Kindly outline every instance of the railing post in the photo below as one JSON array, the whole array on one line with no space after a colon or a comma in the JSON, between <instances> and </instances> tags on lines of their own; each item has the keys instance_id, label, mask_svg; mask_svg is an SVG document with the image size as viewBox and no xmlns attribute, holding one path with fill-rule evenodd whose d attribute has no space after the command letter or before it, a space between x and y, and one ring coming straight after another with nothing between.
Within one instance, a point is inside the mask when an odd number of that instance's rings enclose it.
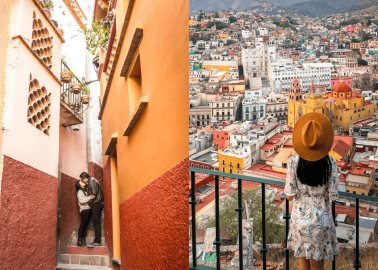
<instances>
[{"instance_id":1,"label":"railing post","mask_svg":"<svg viewBox=\"0 0 378 270\"><path fill-rule=\"evenodd\" d=\"M332 212L333 220L335 227L337 226L336 217L336 213L335 208L336 202L334 201L332 201ZM336 270L336 256L334 256L332 263L332 270Z\"/></svg>"},{"instance_id":2,"label":"railing post","mask_svg":"<svg viewBox=\"0 0 378 270\"><path fill-rule=\"evenodd\" d=\"M239 269L242 270L244 265L243 262L243 237L242 218L242 213L244 209L244 207L242 207L242 180L240 179L238 179L238 208L235 210L238 211L238 221L239 241Z\"/></svg>"},{"instance_id":3,"label":"railing post","mask_svg":"<svg viewBox=\"0 0 378 270\"><path fill-rule=\"evenodd\" d=\"M361 263L359 259L359 199L357 198L355 199L356 205L356 215L355 213L356 221L356 231L355 256L354 266L356 270L359 270L357 269L361 268Z\"/></svg>"},{"instance_id":4,"label":"railing post","mask_svg":"<svg viewBox=\"0 0 378 270\"><path fill-rule=\"evenodd\" d=\"M262 183L262 223L262 238L263 242L262 246L260 250L262 252L263 262L263 270L266 270L266 254L268 250L266 244L266 216L265 209L266 211L265 198L265 183Z\"/></svg>"},{"instance_id":5,"label":"railing post","mask_svg":"<svg viewBox=\"0 0 378 270\"><path fill-rule=\"evenodd\" d=\"M285 252L286 258L286 270L288 270L290 269L290 265L289 260L290 260L289 255L288 243L289 225L290 216L289 209L289 202L286 198L285 200L285 214L284 216L286 228L285 229L285 235L286 233L285 242L286 248Z\"/></svg>"},{"instance_id":6,"label":"railing post","mask_svg":"<svg viewBox=\"0 0 378 270\"><path fill-rule=\"evenodd\" d=\"M215 177L215 213L216 233L216 238L214 242L214 243L216 246L216 269L219 270L220 270L221 265L220 264L220 247L221 243L220 234L220 222L219 203L219 177L217 174Z\"/></svg>"},{"instance_id":7,"label":"railing post","mask_svg":"<svg viewBox=\"0 0 378 270\"><path fill-rule=\"evenodd\" d=\"M192 267L189 268L192 270L197 270L197 264L196 245L196 203L197 203L195 195L195 172L191 172L191 197L189 202L191 205L191 210L192 214L191 218L192 246Z\"/></svg>"}]
</instances>

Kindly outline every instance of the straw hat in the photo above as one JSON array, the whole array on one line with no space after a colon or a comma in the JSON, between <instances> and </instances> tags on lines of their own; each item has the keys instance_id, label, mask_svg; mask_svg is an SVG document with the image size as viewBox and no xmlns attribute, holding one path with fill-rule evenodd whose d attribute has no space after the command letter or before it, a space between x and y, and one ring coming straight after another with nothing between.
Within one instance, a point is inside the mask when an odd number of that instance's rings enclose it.
<instances>
[{"instance_id":1,"label":"straw hat","mask_svg":"<svg viewBox=\"0 0 378 270\"><path fill-rule=\"evenodd\" d=\"M306 160L310 161L314 161L319 160L326 156L331 149L333 142L334 137L333 128L331 123L329 119L325 116L319 113L312 112L304 115L298 120L294 128L293 133L293 145L295 150L299 156Z\"/></svg>"}]
</instances>

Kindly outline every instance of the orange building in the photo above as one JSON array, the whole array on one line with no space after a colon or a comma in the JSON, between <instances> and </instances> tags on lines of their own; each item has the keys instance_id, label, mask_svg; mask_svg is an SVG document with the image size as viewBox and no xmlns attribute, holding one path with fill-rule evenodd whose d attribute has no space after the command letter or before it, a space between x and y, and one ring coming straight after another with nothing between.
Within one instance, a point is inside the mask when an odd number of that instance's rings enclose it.
<instances>
[{"instance_id":1,"label":"orange building","mask_svg":"<svg viewBox=\"0 0 378 270\"><path fill-rule=\"evenodd\" d=\"M229 133L228 131L218 130L214 130L213 133L213 143L217 150L222 150L228 147L229 145Z\"/></svg>"},{"instance_id":2,"label":"orange building","mask_svg":"<svg viewBox=\"0 0 378 270\"><path fill-rule=\"evenodd\" d=\"M105 206L106 240L112 259L121 260L122 269L186 269L188 265L188 199L188 133L189 103L187 92L188 86L188 45L189 41L188 26L188 1L178 0L150 1L146 0L111 1L115 12L107 53L100 55L101 101L101 108L99 117L102 121ZM107 15L107 11L96 6L94 19L101 19Z\"/></svg>"}]
</instances>

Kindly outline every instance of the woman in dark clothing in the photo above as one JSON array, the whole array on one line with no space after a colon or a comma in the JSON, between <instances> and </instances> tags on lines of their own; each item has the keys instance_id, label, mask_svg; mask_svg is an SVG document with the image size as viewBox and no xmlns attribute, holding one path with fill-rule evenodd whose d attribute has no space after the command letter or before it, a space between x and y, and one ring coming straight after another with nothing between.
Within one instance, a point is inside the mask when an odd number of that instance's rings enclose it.
<instances>
[{"instance_id":1,"label":"woman in dark clothing","mask_svg":"<svg viewBox=\"0 0 378 270\"><path fill-rule=\"evenodd\" d=\"M80 225L78 231L78 240L77 245L80 246L86 246L86 242L85 240L87 231L87 227L89 223L91 216L91 210L89 205L88 202L92 200L94 197L93 195L88 195L87 188L87 183L84 182L86 181L79 180L76 184L77 196L80 213Z\"/></svg>"}]
</instances>

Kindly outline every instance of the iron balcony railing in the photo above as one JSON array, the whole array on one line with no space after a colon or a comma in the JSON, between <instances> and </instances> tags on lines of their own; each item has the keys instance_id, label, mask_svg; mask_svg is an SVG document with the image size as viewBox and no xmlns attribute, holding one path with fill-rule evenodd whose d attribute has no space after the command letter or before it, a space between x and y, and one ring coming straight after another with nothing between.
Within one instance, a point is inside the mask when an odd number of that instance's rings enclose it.
<instances>
[{"instance_id":1,"label":"iron balcony railing","mask_svg":"<svg viewBox=\"0 0 378 270\"><path fill-rule=\"evenodd\" d=\"M252 176L226 173L212 170L190 167L191 181L191 187L189 203L191 206L191 225L192 261L189 265L189 269L193 270L210 269L215 268L199 266L197 262L196 223L196 203L195 174L198 173L206 174L215 176L215 223L216 231L214 244L216 248L216 269L221 270L220 255L220 247L221 243L220 232L220 219L219 186L219 177L224 177L233 179L237 179L238 208L234 210L238 212L238 233L239 269L243 270L243 245L242 222L242 213L244 209L242 202L242 185L243 181L261 183L262 201L262 245L260 249L262 256L262 269L267 270L267 256L268 248L266 242L266 234L265 197L265 191L266 185L272 185L284 187L285 182L266 178L260 178ZM355 215L356 221L355 228L356 232L355 245L355 255L353 267L357 270L361 267L359 248L359 206L360 200L373 203L378 203L378 197L374 197L355 194L347 192L339 192L339 197L349 199L355 200ZM287 240L289 229L289 222L290 218L289 207L289 201L285 198L285 213L283 217L285 219L286 233L285 244L287 248ZM286 270L290 269L289 249L285 249ZM332 202L332 212L334 221L336 226L335 215L336 202ZM332 270L336 270L336 257L332 262Z\"/></svg>"},{"instance_id":2,"label":"iron balcony railing","mask_svg":"<svg viewBox=\"0 0 378 270\"><path fill-rule=\"evenodd\" d=\"M71 91L73 85L76 84L80 84L82 83L72 72L73 76L69 83L66 83L62 82L60 91L61 101L65 104L70 108L72 113L81 120L82 123L83 119L83 113L84 111L83 104L81 101L81 96L82 94L80 90L80 93L76 94ZM66 70L67 70L71 71L66 63L62 60L61 63L61 71Z\"/></svg>"}]
</instances>

